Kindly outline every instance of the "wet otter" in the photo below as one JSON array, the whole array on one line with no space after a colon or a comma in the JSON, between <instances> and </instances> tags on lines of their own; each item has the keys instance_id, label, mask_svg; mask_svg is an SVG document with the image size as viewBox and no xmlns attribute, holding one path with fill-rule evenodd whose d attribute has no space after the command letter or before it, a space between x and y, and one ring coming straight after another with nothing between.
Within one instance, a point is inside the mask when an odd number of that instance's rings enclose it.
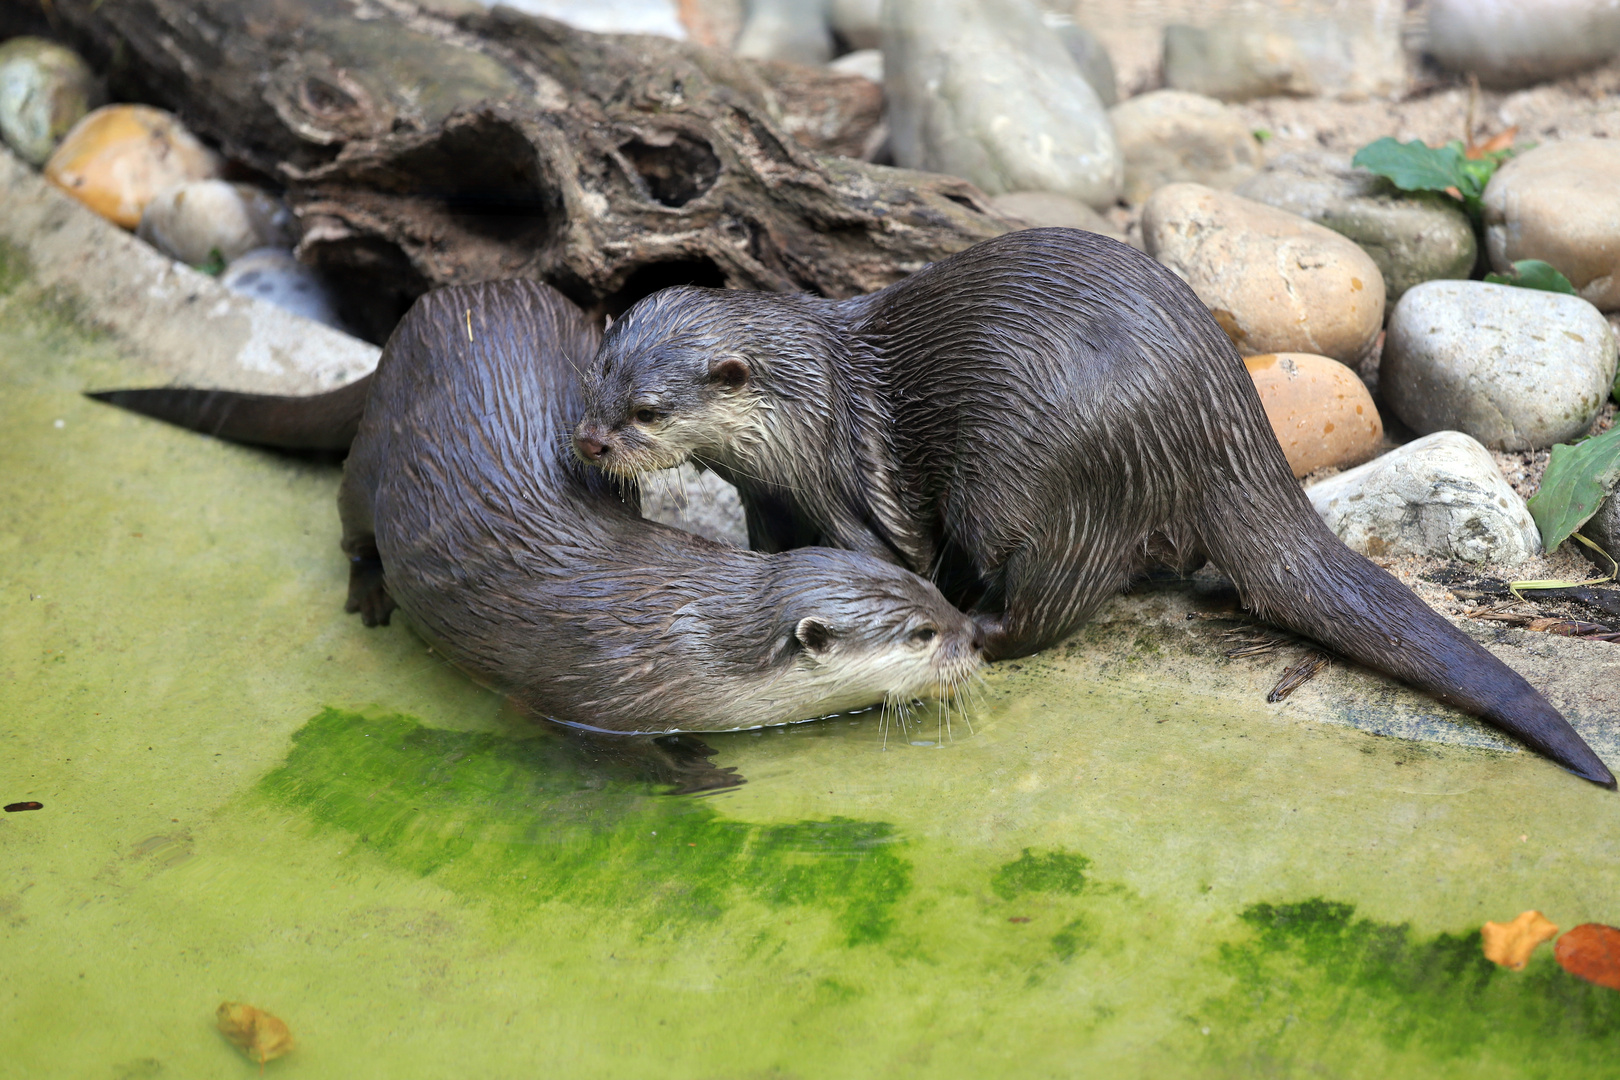
<instances>
[{"instance_id":1,"label":"wet otter","mask_svg":"<svg viewBox=\"0 0 1620 1080\"><path fill-rule=\"evenodd\" d=\"M96 397L229 438L278 446L339 447L353 437L339 498L344 550L352 559L349 606L369 625L385 622L396 603L437 649L477 680L505 693L530 712L573 725L617 734L736 729L808 719L949 688L979 664L976 626L927 582L896 565L847 551L807 548L775 556L742 550L642 520L604 475L579 464L569 450L570 427L581 411L575 363L585 364L600 340L579 310L547 285L513 281L443 289L421 298L396 329L370 382L306 400L188 390L118 391Z\"/></svg>"},{"instance_id":2,"label":"wet otter","mask_svg":"<svg viewBox=\"0 0 1620 1080\"><path fill-rule=\"evenodd\" d=\"M1526 682L1326 529L1294 481L1236 349L1188 287L1153 259L1113 240L1074 230L1040 228L985 241L874 294L843 301L684 287L653 294L612 327L584 380L587 411L574 432L578 455L620 477L695 460L735 483L744 500L752 545L767 552L827 543L884 557L931 577L985 628L989 658L1021 657L1065 638L1138 573L1156 564L1191 571L1210 559L1237 584L1246 605L1257 614L1484 718L1588 780L1613 788L1615 778L1558 712Z\"/></svg>"}]
</instances>

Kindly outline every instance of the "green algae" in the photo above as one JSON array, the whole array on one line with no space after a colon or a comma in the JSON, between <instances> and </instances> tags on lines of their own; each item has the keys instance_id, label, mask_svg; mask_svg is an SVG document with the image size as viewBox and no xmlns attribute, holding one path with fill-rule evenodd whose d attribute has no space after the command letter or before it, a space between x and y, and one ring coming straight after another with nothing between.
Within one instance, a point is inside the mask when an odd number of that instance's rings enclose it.
<instances>
[{"instance_id":1,"label":"green algae","mask_svg":"<svg viewBox=\"0 0 1620 1080\"><path fill-rule=\"evenodd\" d=\"M640 908L643 928L667 931L720 918L740 895L777 907L818 907L832 911L848 945L882 942L894 928L895 908L911 887L911 866L892 825L844 818L765 825L723 819L708 803L656 794L641 785L608 783L570 766L557 742L432 729L406 717L372 718L328 707L298 731L286 763L261 780L260 790L272 799L303 811L322 824L346 830L392 864L508 910L524 910L552 900L607 909Z\"/></svg>"},{"instance_id":2,"label":"green algae","mask_svg":"<svg viewBox=\"0 0 1620 1080\"><path fill-rule=\"evenodd\" d=\"M22 248L0 237L0 296L7 295L30 276L30 263L26 252Z\"/></svg>"},{"instance_id":3,"label":"green algae","mask_svg":"<svg viewBox=\"0 0 1620 1080\"><path fill-rule=\"evenodd\" d=\"M1086 885L1085 871L1091 864L1087 857L1063 851L1053 851L1038 855L1025 848L1019 858L1002 865L991 878L991 887L997 896L1009 901L1030 892L1051 892L1078 895Z\"/></svg>"},{"instance_id":4,"label":"green algae","mask_svg":"<svg viewBox=\"0 0 1620 1080\"><path fill-rule=\"evenodd\" d=\"M1524 972L1514 972L1484 959L1478 929L1422 936L1406 925L1356 917L1354 905L1314 898L1298 902L1249 905L1239 916L1251 935L1220 944L1218 965L1236 981L1232 992L1207 1004L1202 1015L1222 1033L1216 1044L1219 1056L1241 1060L1258 1072L1318 1071L1322 1060L1333 1060L1335 1073L1351 1076L1381 1060L1415 1059L1480 1067L1486 1062L1520 1076L1620 1074L1620 993L1587 983L1561 970L1546 948L1538 951Z\"/></svg>"}]
</instances>

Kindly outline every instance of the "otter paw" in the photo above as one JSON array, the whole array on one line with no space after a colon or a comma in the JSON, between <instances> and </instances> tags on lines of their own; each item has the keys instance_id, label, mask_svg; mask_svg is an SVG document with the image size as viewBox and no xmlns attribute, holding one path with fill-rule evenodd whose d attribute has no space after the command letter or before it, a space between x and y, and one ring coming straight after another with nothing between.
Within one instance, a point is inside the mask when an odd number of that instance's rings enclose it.
<instances>
[{"instance_id":1,"label":"otter paw","mask_svg":"<svg viewBox=\"0 0 1620 1080\"><path fill-rule=\"evenodd\" d=\"M345 608L347 613L359 613L366 627L389 626L390 616L396 605L387 591L381 562L375 558L355 557L351 559L349 587Z\"/></svg>"}]
</instances>

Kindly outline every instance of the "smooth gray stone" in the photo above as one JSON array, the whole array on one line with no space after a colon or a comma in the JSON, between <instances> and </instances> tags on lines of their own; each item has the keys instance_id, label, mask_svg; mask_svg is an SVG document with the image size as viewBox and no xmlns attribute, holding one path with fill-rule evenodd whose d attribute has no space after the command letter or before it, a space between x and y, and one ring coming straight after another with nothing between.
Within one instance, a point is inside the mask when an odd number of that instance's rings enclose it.
<instances>
[{"instance_id":1,"label":"smooth gray stone","mask_svg":"<svg viewBox=\"0 0 1620 1080\"><path fill-rule=\"evenodd\" d=\"M1353 4L1306 0L1283 9L1229 11L1204 26L1172 25L1165 28L1163 70L1166 86L1231 101L1244 101L1263 96L1332 96L1348 100L1396 94L1406 87L1405 58L1400 35L1404 0L1360 0Z\"/></svg>"},{"instance_id":2,"label":"smooth gray stone","mask_svg":"<svg viewBox=\"0 0 1620 1080\"><path fill-rule=\"evenodd\" d=\"M1611 557L1620 560L1620 487L1610 493L1597 512L1579 531L1599 546ZM1575 540L1575 546L1606 573L1611 569L1609 560Z\"/></svg>"},{"instance_id":3,"label":"smooth gray stone","mask_svg":"<svg viewBox=\"0 0 1620 1080\"><path fill-rule=\"evenodd\" d=\"M892 0L884 9L885 82L895 162L903 167L944 173L968 179L991 195L1014 191L1042 190L1063 193L1100 209L1116 202L1123 180L1123 161L1104 107L1066 48L1029 0Z\"/></svg>"},{"instance_id":4,"label":"smooth gray stone","mask_svg":"<svg viewBox=\"0 0 1620 1080\"><path fill-rule=\"evenodd\" d=\"M1452 199L1437 193L1410 193L1398 191L1386 178L1351 166L1348 157L1326 153L1287 154L1267 164L1263 171L1235 186L1235 193L1306 218L1348 237L1368 253L1383 274L1388 302L1393 305L1409 288L1427 280L1468 278L1477 258L1477 240L1466 213Z\"/></svg>"},{"instance_id":5,"label":"smooth gray stone","mask_svg":"<svg viewBox=\"0 0 1620 1080\"><path fill-rule=\"evenodd\" d=\"M1620 52L1620 5L1611 0L1429 0L1427 50L1441 66L1456 72L1475 74L1483 85L1506 90L1560 77L1606 62Z\"/></svg>"},{"instance_id":6,"label":"smooth gray stone","mask_svg":"<svg viewBox=\"0 0 1620 1080\"><path fill-rule=\"evenodd\" d=\"M1078 66L1081 73L1106 108L1113 108L1119 101L1116 71L1109 53L1101 41L1086 29L1070 21L1059 19L1049 23Z\"/></svg>"},{"instance_id":7,"label":"smooth gray stone","mask_svg":"<svg viewBox=\"0 0 1620 1080\"><path fill-rule=\"evenodd\" d=\"M261 248L242 255L227 267L220 280L227 289L265 301L290 312L341 330L343 325L327 287L311 268L297 261L291 251L275 248Z\"/></svg>"},{"instance_id":8,"label":"smooth gray stone","mask_svg":"<svg viewBox=\"0 0 1620 1080\"><path fill-rule=\"evenodd\" d=\"M1575 296L1474 281L1431 281L1413 287L1398 302L1389 320L1380 369L1380 391L1395 413L1417 433L1457 429L1496 450L1542 449L1585 433L1608 397L1616 368L1616 337L1607 320L1589 303Z\"/></svg>"},{"instance_id":9,"label":"smooth gray stone","mask_svg":"<svg viewBox=\"0 0 1620 1080\"><path fill-rule=\"evenodd\" d=\"M1348 546L1369 556L1426 556L1474 562L1519 563L1541 551L1541 536L1525 505L1499 471L1489 451L1462 432L1441 431L1411 442L1370 462L1328 478L1306 489L1315 511Z\"/></svg>"},{"instance_id":10,"label":"smooth gray stone","mask_svg":"<svg viewBox=\"0 0 1620 1080\"><path fill-rule=\"evenodd\" d=\"M100 84L84 61L72 50L40 38L18 36L0 45L0 137L23 159L36 166L42 165L68 130L101 102Z\"/></svg>"},{"instance_id":11,"label":"smooth gray stone","mask_svg":"<svg viewBox=\"0 0 1620 1080\"><path fill-rule=\"evenodd\" d=\"M833 57L834 45L826 0L749 0L744 25L732 49L736 55L753 58L785 61L809 65L824 65Z\"/></svg>"}]
</instances>

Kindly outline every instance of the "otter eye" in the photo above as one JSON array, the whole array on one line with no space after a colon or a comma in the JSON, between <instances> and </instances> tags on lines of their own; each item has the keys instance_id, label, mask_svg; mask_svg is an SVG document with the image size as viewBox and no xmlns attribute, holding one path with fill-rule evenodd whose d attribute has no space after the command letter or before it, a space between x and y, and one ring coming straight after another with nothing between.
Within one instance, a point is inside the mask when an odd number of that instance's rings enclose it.
<instances>
[{"instance_id":1,"label":"otter eye","mask_svg":"<svg viewBox=\"0 0 1620 1080\"><path fill-rule=\"evenodd\" d=\"M653 408L643 407L636 410L633 415L635 420L639 423L645 424L649 424L655 421L657 417L657 413Z\"/></svg>"},{"instance_id":2,"label":"otter eye","mask_svg":"<svg viewBox=\"0 0 1620 1080\"><path fill-rule=\"evenodd\" d=\"M912 642L918 644L925 644L933 640L937 635L937 630L932 627L922 627L912 633L910 637Z\"/></svg>"}]
</instances>

